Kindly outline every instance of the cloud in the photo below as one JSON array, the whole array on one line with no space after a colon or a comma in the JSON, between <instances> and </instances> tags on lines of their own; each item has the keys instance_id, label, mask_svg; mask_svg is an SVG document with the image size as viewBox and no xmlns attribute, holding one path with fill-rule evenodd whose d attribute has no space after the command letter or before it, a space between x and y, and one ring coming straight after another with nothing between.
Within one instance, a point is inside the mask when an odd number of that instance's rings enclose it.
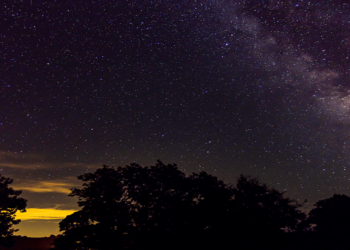
<instances>
[{"instance_id":1,"label":"cloud","mask_svg":"<svg viewBox=\"0 0 350 250\"><path fill-rule=\"evenodd\" d=\"M1 152L0 155L0 167L20 168L25 169L34 169L38 167L43 160L44 159L37 154L28 154L17 152Z\"/></svg>"},{"instance_id":2,"label":"cloud","mask_svg":"<svg viewBox=\"0 0 350 250\"><path fill-rule=\"evenodd\" d=\"M30 153L14 152L10 152L0 151L0 168L9 168L26 169L31 170L38 169L67 168L71 168L82 167L88 169L92 168L93 169L100 166L102 164L87 164L72 162L50 162L47 156L40 154Z\"/></svg>"},{"instance_id":3,"label":"cloud","mask_svg":"<svg viewBox=\"0 0 350 250\"><path fill-rule=\"evenodd\" d=\"M25 220L50 220L63 219L67 216L72 214L77 211L75 210L60 210L53 208L26 208L27 212L22 213L17 211L16 215L16 219Z\"/></svg>"},{"instance_id":4,"label":"cloud","mask_svg":"<svg viewBox=\"0 0 350 250\"><path fill-rule=\"evenodd\" d=\"M19 190L24 191L35 193L55 193L70 194L71 192L70 188L71 189L75 187L81 187L81 183L80 182L77 178L72 176L68 176L60 179L46 180L33 180L25 178L22 178L21 181L16 182L11 185L15 190Z\"/></svg>"},{"instance_id":5,"label":"cloud","mask_svg":"<svg viewBox=\"0 0 350 250\"><path fill-rule=\"evenodd\" d=\"M13 159L24 159L24 158L34 160L42 159L39 154L31 153L13 152L7 151L2 151L0 154L0 160Z\"/></svg>"},{"instance_id":6,"label":"cloud","mask_svg":"<svg viewBox=\"0 0 350 250\"><path fill-rule=\"evenodd\" d=\"M45 156L33 153L11 152L6 152L2 151L1 153L0 151L0 167L3 168L11 168L30 169L34 169L52 167L53 163L48 162L45 160Z\"/></svg>"},{"instance_id":7,"label":"cloud","mask_svg":"<svg viewBox=\"0 0 350 250\"><path fill-rule=\"evenodd\" d=\"M71 193L70 188L71 188L75 185L72 183L68 183L49 181L40 181L42 182L32 183L26 184L26 186L16 186L15 189L25 190L30 192L41 193L53 192L60 193L69 194Z\"/></svg>"}]
</instances>

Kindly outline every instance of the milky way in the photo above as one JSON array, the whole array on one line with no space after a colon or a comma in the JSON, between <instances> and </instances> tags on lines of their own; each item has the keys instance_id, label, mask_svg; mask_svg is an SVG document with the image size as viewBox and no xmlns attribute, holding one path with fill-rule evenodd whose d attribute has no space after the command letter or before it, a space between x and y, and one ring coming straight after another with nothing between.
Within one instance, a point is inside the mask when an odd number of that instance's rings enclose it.
<instances>
[{"instance_id":1,"label":"milky way","mask_svg":"<svg viewBox=\"0 0 350 250\"><path fill-rule=\"evenodd\" d=\"M30 208L46 208L59 210L76 209L76 199L68 197L69 188L80 185L75 176L94 170L104 164L119 166L134 162L149 166L160 159L165 163L177 163L178 167L187 174L205 170L233 184L240 173L252 175L301 202L307 198L309 209L316 201L338 193L350 194L349 153L350 97L349 93L350 7L345 1L226 1L222 0L202 1L33 1L1 3L0 49L1 53L0 84L0 144L1 174L14 179L14 187L22 190ZM22 222L22 233L30 234L24 227L38 228L35 235L48 235L59 231L55 220L34 219Z\"/></svg>"}]
</instances>

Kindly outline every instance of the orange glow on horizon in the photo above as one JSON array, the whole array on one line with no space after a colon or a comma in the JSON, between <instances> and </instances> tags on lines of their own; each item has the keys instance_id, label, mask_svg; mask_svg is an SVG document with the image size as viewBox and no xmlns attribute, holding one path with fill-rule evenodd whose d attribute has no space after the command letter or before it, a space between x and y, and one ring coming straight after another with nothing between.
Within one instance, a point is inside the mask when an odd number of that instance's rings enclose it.
<instances>
[{"instance_id":1,"label":"orange glow on horizon","mask_svg":"<svg viewBox=\"0 0 350 250\"><path fill-rule=\"evenodd\" d=\"M63 219L67 216L72 214L78 210L61 210L53 208L26 208L27 212L22 213L17 211L16 215L16 219L25 220L52 220Z\"/></svg>"}]
</instances>

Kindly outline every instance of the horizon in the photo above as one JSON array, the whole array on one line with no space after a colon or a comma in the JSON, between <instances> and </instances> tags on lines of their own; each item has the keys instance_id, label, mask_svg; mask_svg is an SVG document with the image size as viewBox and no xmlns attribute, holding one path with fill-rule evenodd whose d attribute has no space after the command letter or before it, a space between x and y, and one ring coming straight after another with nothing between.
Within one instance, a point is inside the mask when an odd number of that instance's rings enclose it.
<instances>
[{"instance_id":1,"label":"horizon","mask_svg":"<svg viewBox=\"0 0 350 250\"><path fill-rule=\"evenodd\" d=\"M78 204L76 210L62 210L54 208L50 208L46 209L44 208L40 209L36 208L26 208L27 212L16 212L16 219L20 219L21 223L12 227L15 229L19 229L19 231L15 232L13 236L18 236L34 238L40 238L60 235L64 232L59 231L58 223L62 220L67 216L79 210ZM308 214L315 204L311 205L308 202L298 209L302 211L307 214ZM235 185L235 183L229 183L223 182L227 185ZM291 198L285 192L285 197ZM273 187L268 185L269 188L275 188ZM260 179L259 181L263 184L264 184ZM34 222L36 225L33 227ZM190 175L186 175L187 178ZM50 226L48 231L48 225ZM146 165L142 167L147 167ZM325 198L330 198L329 196ZM35 230L32 229L35 228Z\"/></svg>"}]
</instances>

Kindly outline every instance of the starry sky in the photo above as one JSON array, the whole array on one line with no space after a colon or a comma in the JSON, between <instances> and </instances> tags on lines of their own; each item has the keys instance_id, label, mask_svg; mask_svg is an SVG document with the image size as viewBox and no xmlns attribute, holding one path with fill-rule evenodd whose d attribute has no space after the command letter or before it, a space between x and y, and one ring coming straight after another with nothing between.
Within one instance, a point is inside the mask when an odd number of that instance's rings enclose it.
<instances>
[{"instance_id":1,"label":"starry sky","mask_svg":"<svg viewBox=\"0 0 350 250\"><path fill-rule=\"evenodd\" d=\"M235 183L238 174L257 176L263 182L281 191L286 191L285 195L301 202L308 199L305 209L310 209L317 200L327 198L336 193L350 194L350 135L349 131L350 83L350 7L348 1L289 0L285 1L271 0L180 0L105 0L95 1L75 0L13 0L0 3L0 60L0 173L15 180L12 187L23 191L22 197L28 199L28 212L17 216L22 219L17 234L36 237L59 233L58 223L67 215L78 209L77 198L68 197L71 187L82 187L77 175L93 171L105 164L112 166L124 166L133 162L143 165L153 165L158 158L165 163L174 163L187 174L204 171L222 178L226 183Z\"/></svg>"}]
</instances>

